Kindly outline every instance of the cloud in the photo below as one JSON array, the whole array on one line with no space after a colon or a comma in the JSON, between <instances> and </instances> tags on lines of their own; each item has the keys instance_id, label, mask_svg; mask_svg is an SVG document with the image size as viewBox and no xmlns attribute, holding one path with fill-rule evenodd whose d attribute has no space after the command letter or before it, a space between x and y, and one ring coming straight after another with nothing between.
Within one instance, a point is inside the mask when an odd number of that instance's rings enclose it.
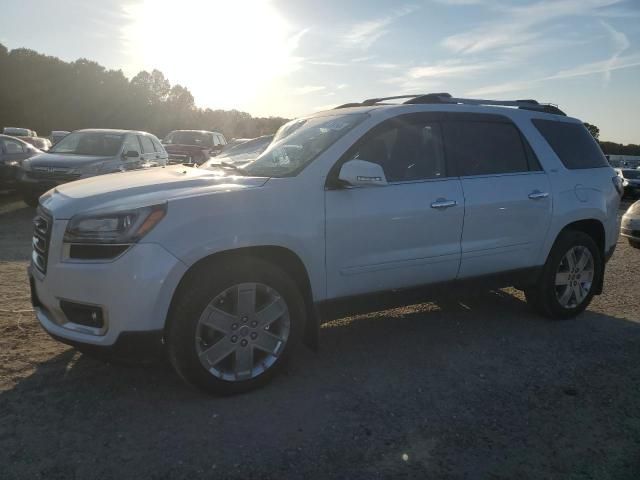
<instances>
[{"instance_id":1,"label":"cloud","mask_svg":"<svg viewBox=\"0 0 640 480\"><path fill-rule=\"evenodd\" d=\"M412 68L408 71L408 77L412 79L447 77L457 76L461 74L491 69L498 66L498 62L479 62L477 63L463 62L459 60L452 60L429 65L420 66Z\"/></svg>"},{"instance_id":2,"label":"cloud","mask_svg":"<svg viewBox=\"0 0 640 480\"><path fill-rule=\"evenodd\" d=\"M365 21L357 23L350 28L343 38L343 43L348 47L356 47L365 50L369 49L377 40L388 33L388 27L396 20L417 10L417 7L410 5L406 5L400 7L390 14L384 17L372 20Z\"/></svg>"},{"instance_id":3,"label":"cloud","mask_svg":"<svg viewBox=\"0 0 640 480\"><path fill-rule=\"evenodd\" d=\"M613 51L611 56L607 62L608 67L604 72L604 82L606 86L609 82L611 77L611 71L622 53L630 47L630 43L626 35L619 31L615 30L612 26L605 22L601 21L602 26L606 29L609 35L611 43L613 47Z\"/></svg>"},{"instance_id":4,"label":"cloud","mask_svg":"<svg viewBox=\"0 0 640 480\"><path fill-rule=\"evenodd\" d=\"M551 75L530 80L509 82L483 87L469 91L466 95L479 96L496 94L527 90L542 82L555 80L559 80L603 73L608 75L612 71L622 69L632 68L640 66L640 53L623 56L618 56L614 59L610 58L603 60L584 64L568 69L563 70Z\"/></svg>"},{"instance_id":5,"label":"cloud","mask_svg":"<svg viewBox=\"0 0 640 480\"><path fill-rule=\"evenodd\" d=\"M601 8L620 3L621 0L541 0L535 3L522 6L496 6L496 12L500 14L497 20L471 30L446 37L442 41L442 45L448 50L461 54L474 54L528 44L539 41L543 36L543 28L552 21L565 17L586 16L597 16Z\"/></svg>"},{"instance_id":6,"label":"cloud","mask_svg":"<svg viewBox=\"0 0 640 480\"><path fill-rule=\"evenodd\" d=\"M308 85L300 87L299 87L294 90L295 94L298 95L303 95L307 94L321 91L326 89L326 87L325 86L313 85Z\"/></svg>"}]
</instances>

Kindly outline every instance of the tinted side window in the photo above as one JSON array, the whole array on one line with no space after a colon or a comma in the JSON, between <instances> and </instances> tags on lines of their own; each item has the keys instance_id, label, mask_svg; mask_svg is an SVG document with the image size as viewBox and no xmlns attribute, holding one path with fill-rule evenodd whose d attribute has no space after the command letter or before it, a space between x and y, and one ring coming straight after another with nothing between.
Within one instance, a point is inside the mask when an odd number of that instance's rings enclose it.
<instances>
[{"instance_id":1,"label":"tinted side window","mask_svg":"<svg viewBox=\"0 0 640 480\"><path fill-rule=\"evenodd\" d=\"M359 159L380 164L384 170L387 181L394 182L439 178L446 176L441 133L439 123L414 120L406 120L398 118L386 122L375 128L355 145L347 159Z\"/></svg>"},{"instance_id":2,"label":"tinted side window","mask_svg":"<svg viewBox=\"0 0 640 480\"><path fill-rule=\"evenodd\" d=\"M445 149L448 161L453 163L456 167L456 173L461 176L484 175L524 172L529 171L527 157L519 131L513 124L496 122L468 121L451 121L444 124Z\"/></svg>"},{"instance_id":3,"label":"tinted side window","mask_svg":"<svg viewBox=\"0 0 640 480\"><path fill-rule=\"evenodd\" d=\"M602 151L596 141L588 131L582 124L562 122L550 120L533 119L532 121L538 130L549 144L566 168L571 169L581 169L605 167L609 165Z\"/></svg>"},{"instance_id":4,"label":"tinted side window","mask_svg":"<svg viewBox=\"0 0 640 480\"><path fill-rule=\"evenodd\" d=\"M127 135L123 147L123 153L126 153L130 151L135 151L139 153L141 149L141 148L136 137L132 135Z\"/></svg>"},{"instance_id":5,"label":"tinted side window","mask_svg":"<svg viewBox=\"0 0 640 480\"><path fill-rule=\"evenodd\" d=\"M221 134L219 134L218 137L221 145L225 145L227 143L225 137Z\"/></svg>"},{"instance_id":6,"label":"tinted side window","mask_svg":"<svg viewBox=\"0 0 640 480\"><path fill-rule=\"evenodd\" d=\"M154 137L150 137L152 141L156 152L160 153L164 153L164 150L160 143L158 139Z\"/></svg>"},{"instance_id":7,"label":"tinted side window","mask_svg":"<svg viewBox=\"0 0 640 480\"><path fill-rule=\"evenodd\" d=\"M13 154L26 152L27 150L23 144L17 141L10 139L4 139L4 145L6 154Z\"/></svg>"},{"instance_id":8,"label":"tinted side window","mask_svg":"<svg viewBox=\"0 0 640 480\"><path fill-rule=\"evenodd\" d=\"M139 137L143 149L143 153L146 154L151 153L155 153L154 147L152 142L150 138L147 136L143 135Z\"/></svg>"}]
</instances>

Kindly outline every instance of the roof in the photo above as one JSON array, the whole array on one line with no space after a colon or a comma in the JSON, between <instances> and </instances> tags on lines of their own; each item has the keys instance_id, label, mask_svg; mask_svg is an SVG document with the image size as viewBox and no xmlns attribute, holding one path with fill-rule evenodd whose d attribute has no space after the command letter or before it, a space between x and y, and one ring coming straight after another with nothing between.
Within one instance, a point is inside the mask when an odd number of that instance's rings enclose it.
<instances>
[{"instance_id":1,"label":"roof","mask_svg":"<svg viewBox=\"0 0 640 480\"><path fill-rule=\"evenodd\" d=\"M181 132L185 132L202 133L211 133L218 134L222 135L222 133L217 131L203 130L193 130L190 129L186 130L174 130L169 133Z\"/></svg>"},{"instance_id":2,"label":"roof","mask_svg":"<svg viewBox=\"0 0 640 480\"><path fill-rule=\"evenodd\" d=\"M132 133L136 134L151 135L147 132L134 130L116 129L109 129L92 128L88 129L81 129L73 131L72 133L79 132L87 132L102 133L119 134L123 134Z\"/></svg>"}]
</instances>

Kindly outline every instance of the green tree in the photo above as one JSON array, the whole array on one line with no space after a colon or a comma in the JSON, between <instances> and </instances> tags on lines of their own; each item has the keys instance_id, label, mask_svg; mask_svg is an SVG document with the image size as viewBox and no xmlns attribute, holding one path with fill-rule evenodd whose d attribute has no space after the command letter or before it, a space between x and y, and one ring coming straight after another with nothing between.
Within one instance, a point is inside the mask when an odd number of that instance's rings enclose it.
<instances>
[{"instance_id":1,"label":"green tree","mask_svg":"<svg viewBox=\"0 0 640 480\"><path fill-rule=\"evenodd\" d=\"M596 140L599 140L600 131L598 127L592 124L588 123L585 122L584 124L587 129Z\"/></svg>"}]
</instances>

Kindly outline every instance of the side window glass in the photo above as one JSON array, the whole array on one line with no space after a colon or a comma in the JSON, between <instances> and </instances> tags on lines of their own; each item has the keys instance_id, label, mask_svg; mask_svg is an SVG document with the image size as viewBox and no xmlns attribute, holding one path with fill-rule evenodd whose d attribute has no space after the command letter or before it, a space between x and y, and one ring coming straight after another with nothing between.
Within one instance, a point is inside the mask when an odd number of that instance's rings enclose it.
<instances>
[{"instance_id":1,"label":"side window glass","mask_svg":"<svg viewBox=\"0 0 640 480\"><path fill-rule=\"evenodd\" d=\"M164 153L163 147L161 145L157 138L153 137L151 137L152 142L156 152L160 153Z\"/></svg>"},{"instance_id":2,"label":"side window glass","mask_svg":"<svg viewBox=\"0 0 640 480\"><path fill-rule=\"evenodd\" d=\"M227 143L226 140L223 135L219 134L221 135L218 135L218 138L221 145L225 145Z\"/></svg>"},{"instance_id":3,"label":"side window glass","mask_svg":"<svg viewBox=\"0 0 640 480\"><path fill-rule=\"evenodd\" d=\"M126 153L125 154L130 151L135 151L139 153L141 149L138 141L136 136L131 135L127 135L124 144L123 149L123 153Z\"/></svg>"},{"instance_id":4,"label":"side window glass","mask_svg":"<svg viewBox=\"0 0 640 480\"><path fill-rule=\"evenodd\" d=\"M218 135L212 133L213 145L216 146L220 145L220 140Z\"/></svg>"},{"instance_id":5,"label":"side window glass","mask_svg":"<svg viewBox=\"0 0 640 480\"><path fill-rule=\"evenodd\" d=\"M150 138L145 135L139 136L139 137L142 147L144 155L145 154L151 153L155 153L154 147L152 142Z\"/></svg>"},{"instance_id":6,"label":"side window glass","mask_svg":"<svg viewBox=\"0 0 640 480\"><path fill-rule=\"evenodd\" d=\"M485 175L524 172L529 170L526 152L519 132L515 126L509 123L472 121L452 121L445 123L444 129L445 147L448 160L455 164L458 175L463 176Z\"/></svg>"},{"instance_id":7,"label":"side window glass","mask_svg":"<svg viewBox=\"0 0 640 480\"><path fill-rule=\"evenodd\" d=\"M397 182L441 178L446 177L446 173L440 127L438 123L434 122L407 121L400 119L394 119L378 127L358 143L348 159L359 159L380 164L383 169L388 182Z\"/></svg>"},{"instance_id":8,"label":"side window glass","mask_svg":"<svg viewBox=\"0 0 640 480\"><path fill-rule=\"evenodd\" d=\"M20 143L10 139L6 139L4 140L5 150L7 154L12 154L21 153L25 152L25 147Z\"/></svg>"}]
</instances>

